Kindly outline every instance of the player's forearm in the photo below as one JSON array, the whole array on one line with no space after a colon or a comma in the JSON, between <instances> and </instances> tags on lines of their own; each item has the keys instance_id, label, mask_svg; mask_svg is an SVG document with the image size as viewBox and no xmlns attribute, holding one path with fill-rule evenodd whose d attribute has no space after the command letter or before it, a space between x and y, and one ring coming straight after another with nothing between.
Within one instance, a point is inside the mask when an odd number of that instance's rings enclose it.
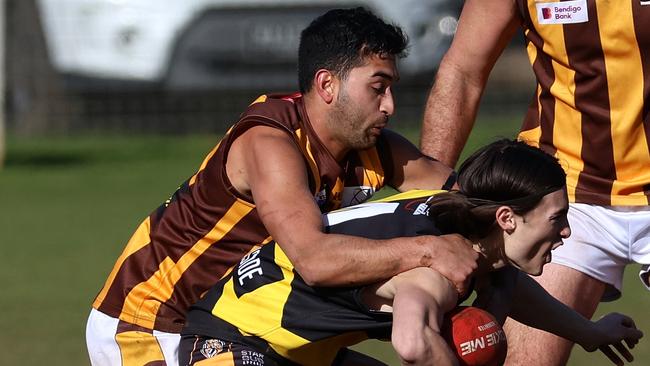
<instances>
[{"instance_id":1,"label":"player's forearm","mask_svg":"<svg viewBox=\"0 0 650 366\"><path fill-rule=\"evenodd\" d=\"M393 318L392 343L403 364L416 365L455 365L456 359L446 343L440 335L441 324L444 313L452 308L455 302L455 292L447 280L432 270L423 268L414 270L397 276L390 281L397 279L393 285L395 292L393 303Z\"/></svg>"},{"instance_id":2,"label":"player's forearm","mask_svg":"<svg viewBox=\"0 0 650 366\"><path fill-rule=\"evenodd\" d=\"M586 337L593 331L593 323L576 312L553 297L535 281L527 275L522 273L518 280L513 303L512 310L510 316L514 319L527 325L535 328L547 331L574 342L582 343Z\"/></svg>"},{"instance_id":3,"label":"player's forearm","mask_svg":"<svg viewBox=\"0 0 650 366\"><path fill-rule=\"evenodd\" d=\"M297 271L310 286L339 286L362 285L377 282L391 277L399 273L421 266L427 266L431 263L432 255L424 241L430 237L403 238L384 240L373 240L353 236L334 234L324 234L314 241L312 245L297 253L292 260Z\"/></svg>"},{"instance_id":4,"label":"player's forearm","mask_svg":"<svg viewBox=\"0 0 650 366\"><path fill-rule=\"evenodd\" d=\"M420 147L423 153L439 160L450 167L454 167L467 140L474 123L485 82L479 75L473 76L461 72L457 67L450 63L443 63L439 71L434 85L427 100L421 134Z\"/></svg>"}]
</instances>

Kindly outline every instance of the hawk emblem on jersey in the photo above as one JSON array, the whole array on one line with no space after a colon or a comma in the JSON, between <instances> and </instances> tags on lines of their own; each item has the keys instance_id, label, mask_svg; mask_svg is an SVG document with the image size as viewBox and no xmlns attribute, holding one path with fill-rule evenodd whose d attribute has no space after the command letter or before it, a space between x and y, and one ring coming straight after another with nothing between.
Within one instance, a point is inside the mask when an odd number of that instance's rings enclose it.
<instances>
[{"instance_id":1,"label":"hawk emblem on jersey","mask_svg":"<svg viewBox=\"0 0 650 366\"><path fill-rule=\"evenodd\" d=\"M200 353L206 358L210 358L214 357L223 351L225 344L223 341L216 339L210 339L205 341L201 347Z\"/></svg>"}]
</instances>

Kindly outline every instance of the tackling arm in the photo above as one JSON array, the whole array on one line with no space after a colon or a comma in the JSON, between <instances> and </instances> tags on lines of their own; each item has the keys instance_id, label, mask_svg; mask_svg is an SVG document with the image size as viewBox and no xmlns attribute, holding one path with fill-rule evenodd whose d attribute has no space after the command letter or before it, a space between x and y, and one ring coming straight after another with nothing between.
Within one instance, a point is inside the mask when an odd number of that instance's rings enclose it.
<instances>
[{"instance_id":1,"label":"tackling arm","mask_svg":"<svg viewBox=\"0 0 650 366\"><path fill-rule=\"evenodd\" d=\"M269 233L281 246L305 281L312 286L341 286L376 282L390 277L398 273L420 266L432 266L438 268L462 290L465 279L476 269L476 254L459 236L451 236L445 240L435 236L424 236L383 240L373 240L345 235L323 233L321 214L308 187L307 172L302 155L291 139L286 133L270 127L256 126L247 131L236 139L229 153L227 171L234 187L243 192L250 192L253 198L260 216Z\"/></svg>"},{"instance_id":2,"label":"tackling arm","mask_svg":"<svg viewBox=\"0 0 650 366\"><path fill-rule=\"evenodd\" d=\"M444 164L425 155L415 146L404 137L390 130L384 130L383 134L390 152L390 157L393 175L389 185L401 192L417 189L441 189L448 181L453 172L453 170ZM457 188L455 181L453 187L444 187L444 189Z\"/></svg>"}]
</instances>

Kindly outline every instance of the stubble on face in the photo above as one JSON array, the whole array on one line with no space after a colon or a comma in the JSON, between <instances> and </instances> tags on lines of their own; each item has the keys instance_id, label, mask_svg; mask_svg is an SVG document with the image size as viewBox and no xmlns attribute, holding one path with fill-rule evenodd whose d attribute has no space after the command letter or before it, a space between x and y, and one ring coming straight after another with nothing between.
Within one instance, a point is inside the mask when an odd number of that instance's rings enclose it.
<instances>
[{"instance_id":1,"label":"stubble on face","mask_svg":"<svg viewBox=\"0 0 650 366\"><path fill-rule=\"evenodd\" d=\"M378 137L369 133L369 123L366 123L360 108L354 102L345 89L344 83L332 109L328 123L332 131L336 131L335 135L340 142L349 149L357 150L361 150L369 148L375 145Z\"/></svg>"}]
</instances>

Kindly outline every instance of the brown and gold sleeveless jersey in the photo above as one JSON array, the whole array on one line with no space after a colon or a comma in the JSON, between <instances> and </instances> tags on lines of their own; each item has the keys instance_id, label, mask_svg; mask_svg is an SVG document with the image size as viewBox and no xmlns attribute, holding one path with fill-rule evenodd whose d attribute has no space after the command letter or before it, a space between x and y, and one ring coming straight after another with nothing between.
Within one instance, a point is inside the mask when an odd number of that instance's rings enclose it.
<instances>
[{"instance_id":1,"label":"brown and gold sleeveless jersey","mask_svg":"<svg viewBox=\"0 0 650 366\"><path fill-rule=\"evenodd\" d=\"M536 94L527 114L519 138L537 145L557 157L566 170L568 191L571 201L604 205L648 205L650 192L650 50L650 2L639 0L576 0L572 1L516 0L522 18L529 57L538 81Z\"/></svg>"},{"instance_id":2,"label":"brown and gold sleeveless jersey","mask_svg":"<svg viewBox=\"0 0 650 366\"><path fill-rule=\"evenodd\" d=\"M233 189L225 173L225 159L232 142L245 131L253 126L264 125L280 129L291 136L302 153L309 173L310 188L322 212L365 201L388 180L380 156L385 141L380 137L376 148L350 153L342 164L338 164L318 139L309 123L301 94L262 96L253 102L215 148L206 156L197 173L179 187L172 197L146 218L133 234L93 304L95 309L126 322L150 329L176 333L181 330L188 307L195 302L247 253L272 240L261 221L251 197L242 196Z\"/></svg>"}]
</instances>

